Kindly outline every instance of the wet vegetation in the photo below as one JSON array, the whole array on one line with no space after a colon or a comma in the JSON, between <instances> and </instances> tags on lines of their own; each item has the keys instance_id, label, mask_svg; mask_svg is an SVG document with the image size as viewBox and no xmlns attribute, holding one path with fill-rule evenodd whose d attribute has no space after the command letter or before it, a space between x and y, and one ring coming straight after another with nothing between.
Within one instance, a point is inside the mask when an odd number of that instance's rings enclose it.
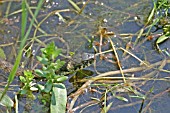
<instances>
[{"instance_id":1,"label":"wet vegetation","mask_svg":"<svg viewBox=\"0 0 170 113\"><path fill-rule=\"evenodd\" d=\"M146 113L166 113L170 110L169 106L170 79L170 48L169 44L170 30L170 2L167 0L154 0L150 1L146 0L127 1L121 0L109 0L105 1L99 0L87 0L83 1L77 0L30 0L32 1L24 0L1 0L0 3L0 68L1 73L0 105L0 112L13 112L20 113L24 112L57 113L80 113L92 112L97 113L117 112L122 113L127 112Z\"/></svg>"}]
</instances>

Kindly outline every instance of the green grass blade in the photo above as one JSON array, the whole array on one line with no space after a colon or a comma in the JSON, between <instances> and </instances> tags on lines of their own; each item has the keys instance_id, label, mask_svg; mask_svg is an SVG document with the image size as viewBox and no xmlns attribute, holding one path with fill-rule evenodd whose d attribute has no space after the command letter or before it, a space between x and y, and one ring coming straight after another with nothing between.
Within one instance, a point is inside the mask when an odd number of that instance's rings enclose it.
<instances>
[{"instance_id":1,"label":"green grass blade","mask_svg":"<svg viewBox=\"0 0 170 113\"><path fill-rule=\"evenodd\" d=\"M37 24L38 22L33 13L28 3L26 1L26 6L30 14L35 21Z\"/></svg>"},{"instance_id":2,"label":"green grass blade","mask_svg":"<svg viewBox=\"0 0 170 113\"><path fill-rule=\"evenodd\" d=\"M24 33L22 34L23 36L21 38L21 42L19 52L18 54L12 70L10 73L10 76L9 74L7 85L5 86L5 90L4 90L0 99L0 102L6 93L9 87L9 86L13 80L16 72L19 66L22 55L23 48L29 35L34 22L34 18L31 20L30 27L29 25L28 31L27 31L25 36L23 35L25 33L25 30L24 30L23 31L21 27L21 32ZM40 0L37 7L36 12L35 10L34 16L35 17L37 16L40 9L42 5L43 1L44 0ZM25 8L23 9L22 9L24 14L22 14L22 18L27 17L26 14L28 14L24 12L26 9L26 5L25 7L26 0L23 0L22 3L22 8ZM24 21L25 21L25 19L21 19ZM26 22L22 22L22 24L24 23ZM27 27L25 25L24 25L24 27ZM25 28L23 28L25 29L27 28Z\"/></svg>"},{"instance_id":3,"label":"green grass blade","mask_svg":"<svg viewBox=\"0 0 170 113\"><path fill-rule=\"evenodd\" d=\"M76 3L75 4L72 0L68 0L68 1L79 13L81 10Z\"/></svg>"},{"instance_id":4,"label":"green grass blade","mask_svg":"<svg viewBox=\"0 0 170 113\"><path fill-rule=\"evenodd\" d=\"M31 31L32 27L34 23L34 19L35 17L36 19L37 14L38 16L38 12L39 12L41 7L43 3L43 0L40 0L38 4L36 11L35 9L34 17L33 19L32 19L29 27L25 35L25 37L22 37L21 42L20 49L22 49L23 48L26 41Z\"/></svg>"},{"instance_id":5,"label":"green grass blade","mask_svg":"<svg viewBox=\"0 0 170 113\"><path fill-rule=\"evenodd\" d=\"M22 18L21 23L22 21L21 26L22 26L21 33L21 37L24 37L26 29L27 22L28 12L26 8L26 3L24 2L25 0L22 2L22 16L21 20Z\"/></svg>"}]
</instances>

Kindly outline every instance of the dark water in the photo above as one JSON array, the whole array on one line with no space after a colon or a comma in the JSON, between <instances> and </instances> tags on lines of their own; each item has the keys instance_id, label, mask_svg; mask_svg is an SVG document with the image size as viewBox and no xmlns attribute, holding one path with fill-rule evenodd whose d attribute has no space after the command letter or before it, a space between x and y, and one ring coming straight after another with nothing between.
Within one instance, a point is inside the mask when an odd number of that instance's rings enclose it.
<instances>
[{"instance_id":1,"label":"dark water","mask_svg":"<svg viewBox=\"0 0 170 113\"><path fill-rule=\"evenodd\" d=\"M38 21L41 21L46 15L52 11L56 10L60 10L71 9L71 11L64 11L60 13L65 20L60 19L57 14L55 15L51 15L47 20L42 23L41 27L47 34L51 34L54 36L43 36L39 39L45 43L49 43L51 41L55 41L56 45L60 48L67 49L71 52L79 53L84 52L95 53L94 49L89 47L89 42L94 36L94 41L98 42L100 36L96 35L98 30L100 26L106 27L108 31L113 31L115 34L115 36L111 36L111 39L114 43L116 48L122 47L125 48L127 43L131 42L133 47L129 50L139 58L150 63L150 64L170 58L165 54L159 54L155 49L154 43L156 39L142 43L142 41L146 39L146 37L141 37L138 46L133 46L136 39L137 35L135 35L142 27L145 19L149 13L153 6L150 0L105 0L107 1L99 0L90 0L90 1L83 11L83 13L79 15L74 11L74 7L66 0L50 0L49 2L45 2L41 11L37 18ZM170 111L169 104L170 99L168 93L160 93L166 91L170 86L169 82L158 80L144 81L138 80L140 81L132 81L133 86L142 94L148 96L144 102L142 99L130 97L135 94L128 92L122 91L117 91L118 89L112 90L118 95L128 99L128 103L118 99L112 95L112 93L107 93L107 104L112 103L108 113L139 113L140 109L144 109L151 103L147 110L148 113L167 113ZM20 35L20 31L21 13L17 13L7 17L8 19L4 23L0 23L1 28L0 33L0 44L12 44L9 46L3 46L2 48L8 56L7 55L7 60L13 63L13 59L17 53L18 47L16 43ZM97 99L101 99L106 90L115 87L116 83L114 82L106 86L97 87L92 84L90 88L96 91L90 94L90 90L79 96L74 106L75 108L86 103L93 101L92 97ZM20 106L19 111L22 112L23 111L28 112L26 105L30 105L32 108L31 112L47 112L49 108L43 108L46 110L41 110L44 106L37 101L33 103L25 98L21 98ZM156 79L167 77L169 77L169 72L162 72L158 70L150 69L152 70L147 70L139 71L132 73L127 73L126 76L142 77L152 72L156 72L150 76ZM139 67L141 66L139 61L132 57L123 56L123 52L118 49L117 52L119 56L121 63L123 69L128 69L132 67ZM118 70L117 65L111 63L105 60L100 60L97 56L96 65L96 70L101 73ZM76 110L75 113L79 113L80 112L85 113L90 112L95 113L99 113L103 107L102 101L97 103L88 104L83 107ZM9 2L6 2L0 5L0 18L4 18ZM9 14L13 13L14 11L19 10L21 6L21 2L12 2L12 5L10 7ZM76 88L68 80L65 84L69 93L73 93ZM169 42L170 44L170 40L168 40L159 46L162 49L166 48L170 49ZM37 55L39 53L39 49L36 47L41 48L37 42L33 45ZM93 66L86 68L94 73L93 76L98 76ZM102 51L110 50L110 46L108 43L102 47ZM133 19L137 16L143 18L140 24ZM75 0L75 1L81 8L83 5L83 1ZM30 6L36 6L36 1L30 1ZM166 70L170 70L170 65L166 65L163 69ZM122 36L122 34L133 34L132 37ZM39 36L43 34L42 32L38 31L36 36ZM63 38L67 43L63 43L59 38ZM35 29L33 29L30 37L33 37L33 33ZM148 92L153 88L152 94ZM115 76L121 76L120 74ZM106 41L108 39L103 39ZM97 50L99 48L96 46ZM37 106L36 108L32 106ZM156 32L160 33L161 31ZM71 101L70 99L68 103Z\"/></svg>"}]
</instances>

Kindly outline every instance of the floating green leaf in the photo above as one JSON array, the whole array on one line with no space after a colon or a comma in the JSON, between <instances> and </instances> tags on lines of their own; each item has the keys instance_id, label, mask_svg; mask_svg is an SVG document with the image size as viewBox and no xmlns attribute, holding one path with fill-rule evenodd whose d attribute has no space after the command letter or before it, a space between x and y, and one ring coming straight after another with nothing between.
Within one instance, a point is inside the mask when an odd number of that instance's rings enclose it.
<instances>
[{"instance_id":1,"label":"floating green leaf","mask_svg":"<svg viewBox=\"0 0 170 113\"><path fill-rule=\"evenodd\" d=\"M160 36L156 42L156 44L160 44L161 43L170 37L167 37L169 36L163 35L161 36Z\"/></svg>"},{"instance_id":2,"label":"floating green leaf","mask_svg":"<svg viewBox=\"0 0 170 113\"><path fill-rule=\"evenodd\" d=\"M50 107L51 113L65 113L66 109L67 97L67 92L64 84L60 83L55 83L54 85L53 83L52 94L51 99L51 103Z\"/></svg>"},{"instance_id":3,"label":"floating green leaf","mask_svg":"<svg viewBox=\"0 0 170 113\"><path fill-rule=\"evenodd\" d=\"M10 97L5 94L1 101L0 100L0 105L2 105L8 107L13 107L14 105L14 103ZM2 92L0 92L0 96L2 96Z\"/></svg>"}]
</instances>

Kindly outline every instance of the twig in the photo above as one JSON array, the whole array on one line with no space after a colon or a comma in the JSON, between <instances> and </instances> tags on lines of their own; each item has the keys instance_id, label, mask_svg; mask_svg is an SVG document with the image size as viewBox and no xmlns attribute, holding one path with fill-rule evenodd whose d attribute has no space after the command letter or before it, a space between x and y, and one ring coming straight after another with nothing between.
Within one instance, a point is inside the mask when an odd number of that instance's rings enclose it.
<instances>
[{"instance_id":1,"label":"twig","mask_svg":"<svg viewBox=\"0 0 170 113\"><path fill-rule=\"evenodd\" d=\"M73 100L72 100L69 108L68 111L72 111L72 109L76 101L80 94L82 94L87 87L96 80L97 80L97 78L101 77L105 77L107 76L121 74L120 70L116 70L118 71L112 71L104 73L101 74L95 77L94 77L86 82L85 84L74 93L69 96L69 98L73 98ZM144 70L146 69L150 69L155 67L156 66L161 65L164 60L162 61L160 61L150 65L149 64L149 68L145 66L132 68L129 69L125 69L121 71L124 73L130 73ZM170 59L168 59L167 61L166 59L166 63L170 63Z\"/></svg>"},{"instance_id":2,"label":"twig","mask_svg":"<svg viewBox=\"0 0 170 113\"><path fill-rule=\"evenodd\" d=\"M117 63L123 78L124 83L126 83L125 77L123 72L122 69L119 58L113 43L111 39L109 38L112 48L116 57Z\"/></svg>"}]
</instances>

